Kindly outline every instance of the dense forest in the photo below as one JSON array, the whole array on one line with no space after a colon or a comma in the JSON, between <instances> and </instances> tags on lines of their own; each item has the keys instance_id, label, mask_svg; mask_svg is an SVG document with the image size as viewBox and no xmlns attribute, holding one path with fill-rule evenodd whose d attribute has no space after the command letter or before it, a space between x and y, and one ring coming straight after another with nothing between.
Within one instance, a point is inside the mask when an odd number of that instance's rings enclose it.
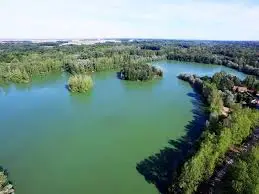
<instances>
[{"instance_id":1,"label":"dense forest","mask_svg":"<svg viewBox=\"0 0 259 194\"><path fill-rule=\"evenodd\" d=\"M227 44L221 43L223 44L218 43L210 44L210 43L203 45L189 46L188 44L182 47L177 47L172 50L167 56L168 59L183 61L187 61L201 63L212 64L223 65L228 67L233 68L246 73L255 75L259 76L259 60L258 43L253 44L248 42L246 44L242 42L232 42L234 43Z\"/></svg>"},{"instance_id":2,"label":"dense forest","mask_svg":"<svg viewBox=\"0 0 259 194\"><path fill-rule=\"evenodd\" d=\"M240 108L236 108L233 112L229 118L216 123L215 120L211 121L212 124L208 125L200 140L200 147L191 159L186 162L182 168L178 181L174 187L179 187L182 193L191 193L195 192L200 184L204 181L208 180L213 173L217 165L219 165L222 159L226 153L232 145L239 145L248 137L251 132L251 130L258 126L259 117L259 113L247 108L244 109Z\"/></svg>"},{"instance_id":3,"label":"dense forest","mask_svg":"<svg viewBox=\"0 0 259 194\"><path fill-rule=\"evenodd\" d=\"M210 77L200 77L193 75L181 74L178 78L189 82L198 91L202 94L207 105L210 116L203 133L199 140L199 145L196 151L190 159L184 163L184 164L180 169L177 178L173 184L171 189L171 193L183 193L190 194L196 192L200 184L207 181L213 174L216 168L220 163L231 146L236 145L240 145L252 132L255 128L259 126L259 114L258 110L254 109L247 104L239 103L238 98L239 93L246 93L233 90L234 86L241 86L251 88L251 90L246 92L256 99L257 90L253 90L257 85L258 81L254 76L249 76L243 81L234 76L227 74L224 72L219 72ZM253 83L250 85L246 84Z\"/></svg>"},{"instance_id":4,"label":"dense forest","mask_svg":"<svg viewBox=\"0 0 259 194\"><path fill-rule=\"evenodd\" d=\"M0 83L23 83L30 82L32 76L37 75L42 75L56 71L65 71L73 74L80 73L110 70L113 69L121 69L122 67L137 64L144 64L156 60L174 59L173 60L187 61L203 63L209 63L228 66L247 73L259 76L259 42L228 42L206 41L189 41L167 40L138 40L131 42L124 40L120 43L110 43L90 45L71 45L61 46L61 42L42 43L20 42L10 42L0 44Z\"/></svg>"},{"instance_id":5,"label":"dense forest","mask_svg":"<svg viewBox=\"0 0 259 194\"><path fill-rule=\"evenodd\" d=\"M224 182L221 189L226 193L234 193L238 194L247 193L254 194L259 193L259 146L257 145L252 148L249 152L246 152L237 157L234 163L230 168L227 173L225 177Z\"/></svg>"}]
</instances>

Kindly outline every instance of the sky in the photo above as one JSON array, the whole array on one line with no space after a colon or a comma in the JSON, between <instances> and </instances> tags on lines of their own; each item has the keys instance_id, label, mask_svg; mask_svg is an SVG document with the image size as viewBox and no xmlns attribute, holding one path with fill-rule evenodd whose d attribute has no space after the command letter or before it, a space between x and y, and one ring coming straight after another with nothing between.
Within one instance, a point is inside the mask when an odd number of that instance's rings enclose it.
<instances>
[{"instance_id":1,"label":"sky","mask_svg":"<svg viewBox=\"0 0 259 194\"><path fill-rule=\"evenodd\" d=\"M72 38L76 39L83 38L153 38L176 39L194 39L217 40L259 40L259 0L0 0L0 39L63 39Z\"/></svg>"}]
</instances>

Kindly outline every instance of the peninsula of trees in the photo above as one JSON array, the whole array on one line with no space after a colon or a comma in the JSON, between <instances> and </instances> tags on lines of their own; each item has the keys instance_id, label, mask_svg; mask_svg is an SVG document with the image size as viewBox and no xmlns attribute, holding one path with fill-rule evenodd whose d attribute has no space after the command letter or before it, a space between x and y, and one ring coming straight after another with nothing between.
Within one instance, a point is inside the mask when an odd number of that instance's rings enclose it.
<instances>
[{"instance_id":1,"label":"peninsula of trees","mask_svg":"<svg viewBox=\"0 0 259 194\"><path fill-rule=\"evenodd\" d=\"M221 72L209 77L199 77L194 75L180 74L179 78L189 82L195 89L201 93L208 106L210 114L209 120L203 133L199 140L199 146L190 159L186 161L182 167L179 167L179 172L175 181L170 189L170 193L184 193L188 194L195 193L201 184L209 180L215 171L216 167L221 164L226 154L232 146L238 146L242 144L259 125L259 111L252 106L252 101L255 100L258 107L259 103L257 96L259 92L257 86L259 80L254 77L249 76L243 81L234 76ZM242 183L237 180L233 184L233 189L237 191L235 193L246 190L245 179ZM241 160L234 167L233 173L242 178L241 175L245 169ZM253 157L259 157L256 149L252 154L251 161L253 161L251 169L255 167L259 164ZM259 174L254 175L254 183L250 183L257 187L253 187L255 194L255 190L259 185ZM246 98L240 101L239 94L247 94L247 100ZM253 80L253 84L247 85L251 80ZM242 90L237 90L241 87Z\"/></svg>"},{"instance_id":2,"label":"peninsula of trees","mask_svg":"<svg viewBox=\"0 0 259 194\"><path fill-rule=\"evenodd\" d=\"M8 179L7 171L5 170L1 167L0 168L0 194L14 194L14 191L13 186Z\"/></svg>"}]
</instances>

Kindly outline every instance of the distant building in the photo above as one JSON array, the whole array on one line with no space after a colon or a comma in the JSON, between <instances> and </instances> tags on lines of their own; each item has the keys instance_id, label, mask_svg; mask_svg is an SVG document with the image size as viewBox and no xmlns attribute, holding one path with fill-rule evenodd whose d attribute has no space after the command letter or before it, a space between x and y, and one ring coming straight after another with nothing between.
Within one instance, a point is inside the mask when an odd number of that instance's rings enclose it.
<instances>
[{"instance_id":1,"label":"distant building","mask_svg":"<svg viewBox=\"0 0 259 194\"><path fill-rule=\"evenodd\" d=\"M248 91L248 88L246 87L235 86L233 87L233 91L234 91L238 92L243 93Z\"/></svg>"}]
</instances>

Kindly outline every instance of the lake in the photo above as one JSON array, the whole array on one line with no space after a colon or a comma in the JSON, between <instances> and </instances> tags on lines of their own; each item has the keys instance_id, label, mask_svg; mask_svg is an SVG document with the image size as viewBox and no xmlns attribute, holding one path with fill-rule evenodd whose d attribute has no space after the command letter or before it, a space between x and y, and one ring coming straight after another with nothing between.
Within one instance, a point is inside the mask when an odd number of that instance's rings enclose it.
<instances>
[{"instance_id":1,"label":"lake","mask_svg":"<svg viewBox=\"0 0 259 194\"><path fill-rule=\"evenodd\" d=\"M186 72L202 75L210 75L222 70L229 72L243 78L243 74L234 70L221 66L192 63L186 63L171 61L162 61L153 63L164 69L164 78L145 83L124 81L117 79L116 72L109 72L97 73L93 74L94 88L87 94L70 94L65 87L67 76L63 74L54 74L41 78L34 78L31 84L20 84L0 89L0 133L0 164L9 170L10 178L14 183L17 194L63 194L80 193L99 194L103 193L110 194L120 193L127 194L158 194L157 188L152 184L148 184L145 179L136 169L137 163L154 154L167 145L169 140L176 140L186 134L186 126L194 118L193 108L198 99L191 96L194 92L190 86L176 77L179 73Z\"/></svg>"}]
</instances>

